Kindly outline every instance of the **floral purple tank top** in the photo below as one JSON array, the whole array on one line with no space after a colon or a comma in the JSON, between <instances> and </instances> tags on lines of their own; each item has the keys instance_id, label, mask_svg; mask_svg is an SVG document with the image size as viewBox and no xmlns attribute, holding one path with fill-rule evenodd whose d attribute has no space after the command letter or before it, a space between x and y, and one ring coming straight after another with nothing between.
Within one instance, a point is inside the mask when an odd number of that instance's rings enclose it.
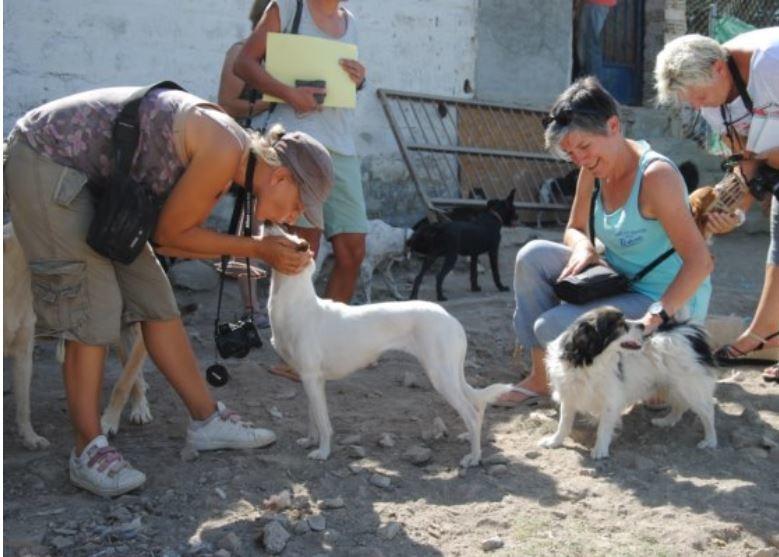
<instances>
[{"instance_id":1,"label":"floral purple tank top","mask_svg":"<svg viewBox=\"0 0 779 557\"><path fill-rule=\"evenodd\" d=\"M34 150L50 158L59 164L79 170L92 179L107 178L112 172L113 158L111 141L113 122L127 99L137 88L133 87L116 87L87 91L52 101L28 112L16 124L15 133L19 133ZM154 192L165 197L186 169L186 164L179 156L174 139L174 120L178 113L195 105L212 104L189 93L175 90L158 89L149 93L142 101L139 109L140 138L131 170L132 178L151 187Z\"/></svg>"}]
</instances>

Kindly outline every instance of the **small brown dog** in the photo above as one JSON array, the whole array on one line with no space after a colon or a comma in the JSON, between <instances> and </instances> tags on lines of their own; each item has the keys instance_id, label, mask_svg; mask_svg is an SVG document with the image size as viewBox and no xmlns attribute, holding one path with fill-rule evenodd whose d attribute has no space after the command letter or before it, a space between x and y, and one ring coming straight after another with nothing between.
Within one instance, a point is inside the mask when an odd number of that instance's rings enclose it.
<instances>
[{"instance_id":1,"label":"small brown dog","mask_svg":"<svg viewBox=\"0 0 779 557\"><path fill-rule=\"evenodd\" d=\"M748 193L748 189L741 176L733 172L728 172L719 183L713 186L705 186L697 189L691 193L689 197L692 213L698 227L703 234L710 213L716 211L732 214L739 208L744 195Z\"/></svg>"}]
</instances>

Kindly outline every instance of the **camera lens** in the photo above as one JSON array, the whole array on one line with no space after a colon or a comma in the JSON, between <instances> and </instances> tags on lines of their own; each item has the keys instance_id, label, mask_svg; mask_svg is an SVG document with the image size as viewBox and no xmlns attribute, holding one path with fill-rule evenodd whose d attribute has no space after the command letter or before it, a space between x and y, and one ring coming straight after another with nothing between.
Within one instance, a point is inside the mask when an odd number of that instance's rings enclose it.
<instances>
[{"instance_id":1,"label":"camera lens","mask_svg":"<svg viewBox=\"0 0 779 557\"><path fill-rule=\"evenodd\" d=\"M216 387L223 387L228 381L230 376L226 368L220 364L213 364L206 369L206 379L209 384Z\"/></svg>"}]
</instances>

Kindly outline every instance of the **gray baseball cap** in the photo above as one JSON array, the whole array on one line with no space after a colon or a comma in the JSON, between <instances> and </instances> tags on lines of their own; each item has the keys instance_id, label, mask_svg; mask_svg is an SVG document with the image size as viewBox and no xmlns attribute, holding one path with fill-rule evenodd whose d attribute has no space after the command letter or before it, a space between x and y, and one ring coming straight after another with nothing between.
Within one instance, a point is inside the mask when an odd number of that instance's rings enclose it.
<instances>
[{"instance_id":1,"label":"gray baseball cap","mask_svg":"<svg viewBox=\"0 0 779 557\"><path fill-rule=\"evenodd\" d=\"M275 142L274 147L283 165L291 170L299 187L301 197L304 207L304 216L314 227L324 229L323 206L331 190L333 182L333 168L331 158L326 148L314 138L303 132L290 132L285 134Z\"/></svg>"}]
</instances>

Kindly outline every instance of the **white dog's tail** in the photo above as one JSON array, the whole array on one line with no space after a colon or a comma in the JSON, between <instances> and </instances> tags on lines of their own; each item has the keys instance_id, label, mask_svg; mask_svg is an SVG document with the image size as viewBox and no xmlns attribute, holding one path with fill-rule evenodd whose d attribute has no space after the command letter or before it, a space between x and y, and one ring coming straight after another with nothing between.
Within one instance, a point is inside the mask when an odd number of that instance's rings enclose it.
<instances>
[{"instance_id":1,"label":"white dog's tail","mask_svg":"<svg viewBox=\"0 0 779 557\"><path fill-rule=\"evenodd\" d=\"M483 412L487 405L496 401L499 397L508 392L512 391L513 387L511 384L496 383L484 388L474 388L466 383L465 391L470 401L476 405L480 412Z\"/></svg>"}]
</instances>

